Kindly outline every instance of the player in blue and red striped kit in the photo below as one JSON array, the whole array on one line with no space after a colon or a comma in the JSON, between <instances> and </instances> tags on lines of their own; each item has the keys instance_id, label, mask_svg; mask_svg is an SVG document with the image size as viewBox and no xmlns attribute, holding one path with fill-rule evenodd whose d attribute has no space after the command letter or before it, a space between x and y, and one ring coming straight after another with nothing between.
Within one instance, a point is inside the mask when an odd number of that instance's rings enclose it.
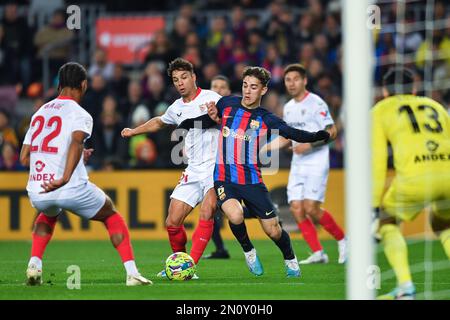
<instances>
[{"instance_id":1,"label":"player in blue and red striped kit","mask_svg":"<svg viewBox=\"0 0 450 320\"><path fill-rule=\"evenodd\" d=\"M251 272L256 275L263 275L263 268L255 249L249 238L245 225L243 210L241 202L254 214L258 217L264 231L282 251L288 277L297 277L301 275L296 256L293 251L289 235L281 227L268 191L262 179L259 157L259 149L267 140L267 136L275 133L298 142L312 142L330 139L327 131L319 131L314 133L296 129L289 126L282 120L260 106L262 96L268 91L267 85L270 79L270 72L260 67L247 67L243 74L242 97L234 96L222 97L216 104L208 103L208 115L186 120L178 128L190 129L197 125L207 129L220 123L221 128L214 174L214 184L218 198L218 204L227 216L232 232L243 248L247 264Z\"/></svg>"}]
</instances>

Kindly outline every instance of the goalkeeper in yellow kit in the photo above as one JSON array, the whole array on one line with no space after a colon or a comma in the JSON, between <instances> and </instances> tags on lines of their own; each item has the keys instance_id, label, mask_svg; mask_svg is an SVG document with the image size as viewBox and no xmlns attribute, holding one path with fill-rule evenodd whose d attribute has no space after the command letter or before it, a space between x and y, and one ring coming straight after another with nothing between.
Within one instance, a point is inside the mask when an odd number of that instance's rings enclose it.
<instances>
[{"instance_id":1,"label":"goalkeeper in yellow kit","mask_svg":"<svg viewBox=\"0 0 450 320\"><path fill-rule=\"evenodd\" d=\"M406 69L392 69L383 77L383 94L385 98L377 103L372 110L373 178L373 206L379 214L379 232L387 259L394 271L399 285L391 292L379 297L379 299L414 299L416 291L412 279L408 261L407 245L397 225L400 221L412 221L425 209L431 210L431 222L433 230L440 238L446 254L450 259L450 118L445 108L437 102L429 98L415 95L416 91L412 72ZM388 151L388 143L390 143L393 151L395 176L388 190L383 194L386 178Z\"/></svg>"}]
</instances>

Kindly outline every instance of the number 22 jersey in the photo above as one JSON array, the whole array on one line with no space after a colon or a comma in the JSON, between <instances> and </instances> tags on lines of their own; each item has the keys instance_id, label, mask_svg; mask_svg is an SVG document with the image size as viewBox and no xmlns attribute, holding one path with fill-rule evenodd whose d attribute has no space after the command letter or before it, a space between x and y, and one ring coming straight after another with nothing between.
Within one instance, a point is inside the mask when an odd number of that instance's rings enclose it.
<instances>
[{"instance_id":1,"label":"number 22 jersey","mask_svg":"<svg viewBox=\"0 0 450 320\"><path fill-rule=\"evenodd\" d=\"M24 144L30 145L30 170L27 190L29 193L36 194L43 191L41 184L45 181L49 181L62 178L65 168L70 144L72 140L72 133L75 131L81 131L86 133L88 138L92 135L93 121L92 116L86 111L75 101L68 97L60 96L55 99L43 105L32 117L29 129L24 139ZM81 156L69 182L58 190L62 191L88 182L88 175L83 160L83 156ZM59 192L52 192L41 196L47 199L52 199L59 196Z\"/></svg>"}]
</instances>

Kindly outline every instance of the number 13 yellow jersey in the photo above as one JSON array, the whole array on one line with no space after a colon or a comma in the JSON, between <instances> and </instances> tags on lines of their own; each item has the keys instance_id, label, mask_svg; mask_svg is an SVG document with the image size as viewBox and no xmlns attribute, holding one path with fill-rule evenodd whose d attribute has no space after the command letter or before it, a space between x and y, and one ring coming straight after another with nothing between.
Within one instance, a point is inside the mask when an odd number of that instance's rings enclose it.
<instances>
[{"instance_id":1,"label":"number 13 yellow jersey","mask_svg":"<svg viewBox=\"0 0 450 320\"><path fill-rule=\"evenodd\" d=\"M372 109L372 144L373 192L373 207L379 207L385 183L387 167L388 149L388 142L392 145L394 159L394 166L397 177L415 177L425 179L440 175L448 175L450 171L450 117L446 109L439 103L429 98L411 95L395 95L379 101Z\"/></svg>"}]
</instances>

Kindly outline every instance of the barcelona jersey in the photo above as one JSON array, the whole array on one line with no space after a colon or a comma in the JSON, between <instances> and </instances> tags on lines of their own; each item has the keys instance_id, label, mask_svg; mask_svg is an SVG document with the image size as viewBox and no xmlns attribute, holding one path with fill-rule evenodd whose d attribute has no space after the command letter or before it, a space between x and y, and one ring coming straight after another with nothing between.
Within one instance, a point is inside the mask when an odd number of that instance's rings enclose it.
<instances>
[{"instance_id":1,"label":"barcelona jersey","mask_svg":"<svg viewBox=\"0 0 450 320\"><path fill-rule=\"evenodd\" d=\"M278 134L285 137L297 140L304 131L298 130L288 126L285 122L262 107L251 109L244 107L241 103L242 97L234 96L222 97L217 103L218 114L221 119L219 141L214 176L215 181L245 185L263 183L260 167L259 151L261 146L267 143L272 134Z\"/></svg>"}]
</instances>

